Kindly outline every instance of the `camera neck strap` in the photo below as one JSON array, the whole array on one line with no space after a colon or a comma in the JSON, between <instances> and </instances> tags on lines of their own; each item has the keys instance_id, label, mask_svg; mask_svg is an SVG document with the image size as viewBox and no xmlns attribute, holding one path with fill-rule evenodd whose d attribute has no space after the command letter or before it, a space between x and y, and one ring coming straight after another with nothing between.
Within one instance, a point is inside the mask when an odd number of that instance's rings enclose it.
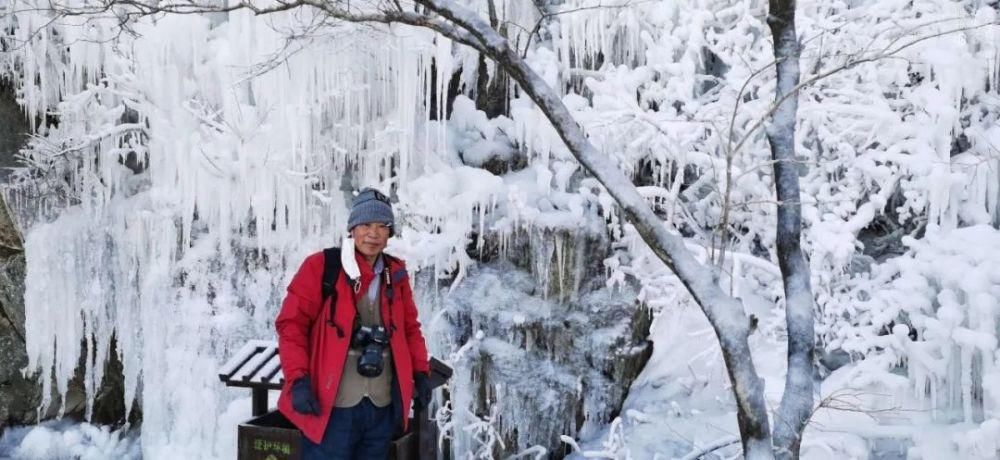
<instances>
[{"instance_id":1,"label":"camera neck strap","mask_svg":"<svg viewBox=\"0 0 1000 460\"><path fill-rule=\"evenodd\" d=\"M393 305L395 297L395 292L392 283L391 269L389 261L383 256L383 266L382 275L385 286L385 293L388 303L388 321L384 318L380 318L382 324L386 331L390 339L397 328L392 320L393 310ZM357 306L357 297L360 292L361 286L361 282L360 278L354 279L348 277L348 282L351 287L352 301L356 310ZM354 325L355 330L358 326L358 317L356 312ZM372 282L378 282L378 275L377 273ZM390 327L385 327L386 323ZM379 297L376 296L376 302Z\"/></svg>"}]
</instances>

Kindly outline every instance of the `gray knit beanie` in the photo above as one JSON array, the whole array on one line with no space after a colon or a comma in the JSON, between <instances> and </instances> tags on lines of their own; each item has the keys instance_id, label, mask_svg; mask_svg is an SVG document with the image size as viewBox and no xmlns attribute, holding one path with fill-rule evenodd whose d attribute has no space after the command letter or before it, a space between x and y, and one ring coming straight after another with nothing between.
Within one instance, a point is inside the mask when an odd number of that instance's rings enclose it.
<instances>
[{"instance_id":1,"label":"gray knit beanie","mask_svg":"<svg viewBox=\"0 0 1000 460\"><path fill-rule=\"evenodd\" d=\"M373 188L364 188L352 199L352 205L348 223L348 231L359 225L376 222L390 226L390 236L394 235L394 215L388 197L379 191Z\"/></svg>"}]
</instances>

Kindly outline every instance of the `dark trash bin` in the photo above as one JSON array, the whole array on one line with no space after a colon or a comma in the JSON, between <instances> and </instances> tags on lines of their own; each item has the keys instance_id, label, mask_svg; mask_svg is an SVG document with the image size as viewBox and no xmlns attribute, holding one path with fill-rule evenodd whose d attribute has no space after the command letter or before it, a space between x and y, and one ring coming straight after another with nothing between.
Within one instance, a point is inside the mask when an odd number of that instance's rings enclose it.
<instances>
[{"instance_id":1,"label":"dark trash bin","mask_svg":"<svg viewBox=\"0 0 1000 460\"><path fill-rule=\"evenodd\" d=\"M300 459L301 441L302 435L298 429L279 412L275 410L253 418L243 423L238 426L238 444L237 459L242 460L296 460ZM418 460L418 448L414 431L410 431L393 440L390 450L389 460Z\"/></svg>"}]
</instances>

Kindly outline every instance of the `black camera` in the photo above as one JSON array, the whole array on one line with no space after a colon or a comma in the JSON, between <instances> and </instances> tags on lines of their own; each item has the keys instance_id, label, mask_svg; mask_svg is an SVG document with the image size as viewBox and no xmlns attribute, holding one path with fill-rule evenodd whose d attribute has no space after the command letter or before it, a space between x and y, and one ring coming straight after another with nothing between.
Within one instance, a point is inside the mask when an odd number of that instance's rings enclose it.
<instances>
[{"instance_id":1,"label":"black camera","mask_svg":"<svg viewBox=\"0 0 1000 460\"><path fill-rule=\"evenodd\" d=\"M383 349L389 342L388 335L384 327L378 326L360 326L355 329L352 335L351 344L352 349L361 349L361 354L358 360L357 370L360 375L371 378L379 376L383 372L384 364L382 354Z\"/></svg>"}]
</instances>

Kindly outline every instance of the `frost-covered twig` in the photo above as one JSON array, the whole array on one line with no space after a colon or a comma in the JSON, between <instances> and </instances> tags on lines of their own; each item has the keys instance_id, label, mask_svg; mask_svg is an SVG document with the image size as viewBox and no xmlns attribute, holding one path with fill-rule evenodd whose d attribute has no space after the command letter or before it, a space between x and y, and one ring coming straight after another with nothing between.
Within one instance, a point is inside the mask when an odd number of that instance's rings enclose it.
<instances>
[{"instance_id":1,"label":"frost-covered twig","mask_svg":"<svg viewBox=\"0 0 1000 460\"><path fill-rule=\"evenodd\" d=\"M821 409L826 409L844 412L860 413L876 420L874 414L878 414L904 412L918 412L913 410L905 409L899 406L878 409L864 408L859 400L861 396L872 396L886 398L892 395L884 394L876 394L869 392L858 391L849 389L841 389L831 393L822 399L820 401L811 412L809 418L808 423L816 426L816 422L812 420L816 413Z\"/></svg>"},{"instance_id":2,"label":"frost-covered twig","mask_svg":"<svg viewBox=\"0 0 1000 460\"><path fill-rule=\"evenodd\" d=\"M471 435L473 440L477 442L478 446L475 451L467 453L469 459L484 460L492 460L495 447L499 447L501 450L506 448L503 438L497 427L499 421L500 407L499 399L491 403L487 401L489 408L489 414L484 418L480 418L465 409L467 416L475 421L462 427L463 431Z\"/></svg>"},{"instance_id":3,"label":"frost-covered twig","mask_svg":"<svg viewBox=\"0 0 1000 460\"><path fill-rule=\"evenodd\" d=\"M874 62L893 57L904 50L922 42L935 38L956 33L978 29L994 25L1000 25L1000 20L982 23L975 25L955 28L919 37L892 49L886 48L873 55L848 61L838 66L812 76L800 82L788 93L784 94L774 102L770 108L755 121L732 150L734 152L739 152L745 143L749 141L755 132L763 126L786 99L795 95L804 88L838 73L852 68L862 64ZM740 98L737 98L737 107ZM933 23L941 21L933 21Z\"/></svg>"},{"instance_id":4,"label":"frost-covered twig","mask_svg":"<svg viewBox=\"0 0 1000 460\"><path fill-rule=\"evenodd\" d=\"M508 457L504 460L513 460L530 458L534 460L540 460L548 457L548 449L542 446L535 445L516 454Z\"/></svg>"},{"instance_id":5,"label":"frost-covered twig","mask_svg":"<svg viewBox=\"0 0 1000 460\"><path fill-rule=\"evenodd\" d=\"M737 437L732 437L728 438L721 438L702 448L694 450L680 459L681 460L697 460L710 453L717 450L739 443L740 439Z\"/></svg>"},{"instance_id":6,"label":"frost-covered twig","mask_svg":"<svg viewBox=\"0 0 1000 460\"><path fill-rule=\"evenodd\" d=\"M32 135L31 140L41 148L36 148L34 152L42 153L48 161L73 153L82 151L110 138L124 136L133 133L148 134L143 125L136 123L124 123L108 127L97 133L88 135L84 139L70 145L57 145L44 136ZM31 167L44 169L49 165L42 163L39 159L30 157L19 151L17 158Z\"/></svg>"},{"instance_id":7,"label":"frost-covered twig","mask_svg":"<svg viewBox=\"0 0 1000 460\"><path fill-rule=\"evenodd\" d=\"M576 440L571 437L564 435L560 436L560 440L570 446L576 453L585 458L600 458L624 460L632 460L631 454L628 448L628 443L625 438L623 421L621 417L616 417L610 425L607 438L602 444L603 449L596 451L586 451L582 450Z\"/></svg>"}]
</instances>

